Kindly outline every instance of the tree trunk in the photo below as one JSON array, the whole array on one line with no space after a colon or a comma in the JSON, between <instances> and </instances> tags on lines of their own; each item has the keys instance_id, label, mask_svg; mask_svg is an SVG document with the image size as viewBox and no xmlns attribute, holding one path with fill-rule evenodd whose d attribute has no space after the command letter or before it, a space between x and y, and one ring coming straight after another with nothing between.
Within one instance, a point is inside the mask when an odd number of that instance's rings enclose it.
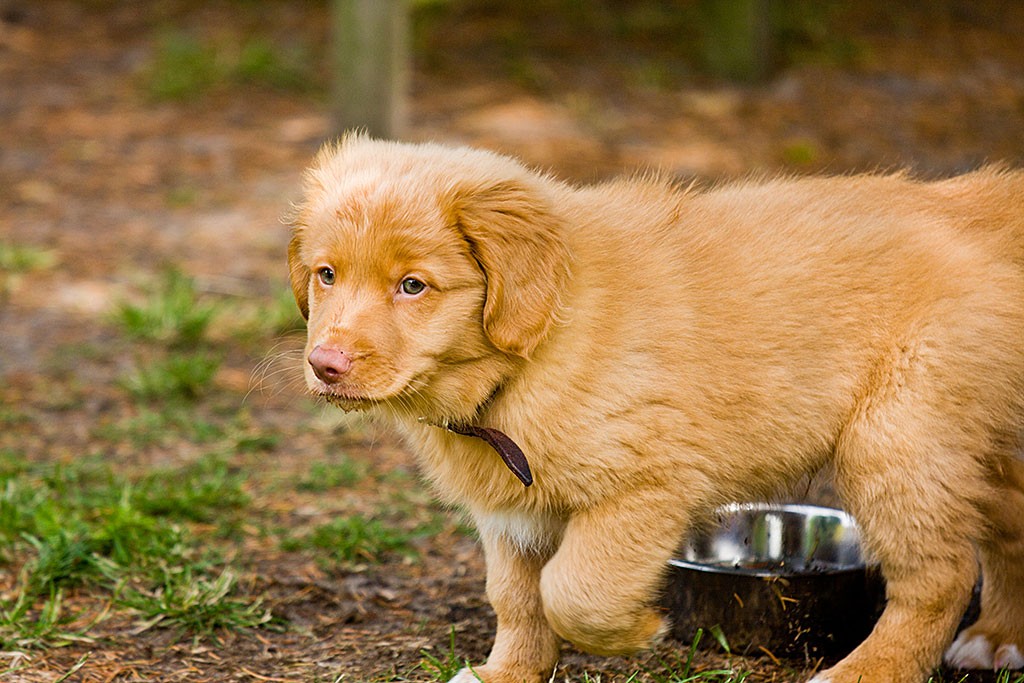
<instances>
[{"instance_id":1,"label":"tree trunk","mask_svg":"<svg viewBox=\"0 0 1024 683\"><path fill-rule=\"evenodd\" d=\"M404 123L406 90L408 77L407 10L406 0L333 0L333 73L332 108L334 131L339 134L352 129L364 130L377 137L395 137L400 134Z\"/></svg>"}]
</instances>

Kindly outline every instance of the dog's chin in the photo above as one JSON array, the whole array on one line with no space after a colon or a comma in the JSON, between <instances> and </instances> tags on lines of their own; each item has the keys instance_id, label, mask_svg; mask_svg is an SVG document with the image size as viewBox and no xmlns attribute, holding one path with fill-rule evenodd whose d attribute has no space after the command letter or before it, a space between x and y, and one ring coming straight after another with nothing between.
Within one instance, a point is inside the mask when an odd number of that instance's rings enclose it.
<instances>
[{"instance_id":1,"label":"dog's chin","mask_svg":"<svg viewBox=\"0 0 1024 683\"><path fill-rule=\"evenodd\" d=\"M347 412L360 412L383 415L387 415L393 418L403 418L431 424L444 424L450 421L455 422L462 421L456 411L440 409L440 404L425 403L409 394L400 392L396 394L367 396L344 393L332 388L326 390L320 388L313 392L326 402Z\"/></svg>"},{"instance_id":2,"label":"dog's chin","mask_svg":"<svg viewBox=\"0 0 1024 683\"><path fill-rule=\"evenodd\" d=\"M437 387L431 385L429 372L413 372L410 377L398 377L389 385L381 387L371 387L354 382L350 383L327 384L315 378L310 380L308 386L312 393L326 402L347 412L383 412L395 418L405 418L437 424L468 421L477 414L479 406L486 398L473 399L481 391L459 386L460 391L455 391L450 387L438 392Z\"/></svg>"},{"instance_id":3,"label":"dog's chin","mask_svg":"<svg viewBox=\"0 0 1024 683\"><path fill-rule=\"evenodd\" d=\"M369 398L343 395L328 391L326 392L321 391L316 394L332 405L341 409L346 412L359 412L368 410L379 402Z\"/></svg>"},{"instance_id":4,"label":"dog's chin","mask_svg":"<svg viewBox=\"0 0 1024 683\"><path fill-rule=\"evenodd\" d=\"M378 402L367 393L354 387L346 386L330 385L315 379L307 379L307 386L310 393L326 402L347 412L367 410Z\"/></svg>"},{"instance_id":5,"label":"dog's chin","mask_svg":"<svg viewBox=\"0 0 1024 683\"><path fill-rule=\"evenodd\" d=\"M315 395L330 404L347 412L364 412L394 404L403 405L403 392L399 390L386 389L381 391L372 391L362 388L349 386L327 385L320 382L311 383L310 389Z\"/></svg>"}]
</instances>

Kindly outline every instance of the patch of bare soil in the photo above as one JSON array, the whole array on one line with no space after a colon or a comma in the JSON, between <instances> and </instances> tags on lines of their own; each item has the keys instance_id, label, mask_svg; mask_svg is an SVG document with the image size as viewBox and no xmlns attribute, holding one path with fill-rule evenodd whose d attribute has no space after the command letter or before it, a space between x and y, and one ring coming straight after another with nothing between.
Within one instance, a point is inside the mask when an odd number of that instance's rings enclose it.
<instances>
[{"instance_id":1,"label":"patch of bare soil","mask_svg":"<svg viewBox=\"0 0 1024 683\"><path fill-rule=\"evenodd\" d=\"M164 265L173 264L195 277L204 289L245 306L267 300L284 285L287 230L279 219L295 196L301 170L330 129L324 109L327 3L174 0L161 3L0 0L0 243L45 250L57 264L27 273L0 274L0 406L10 418L0 426L0 446L31 460L67 461L101 451L126 472L190 459L203 447L186 439L142 445L104 440L96 426L115 424L141 411L117 384L133 355L108 315L118 300L138 298ZM552 1L505 9L502 2L427 3L418 11L408 137L490 146L583 182L636 168L656 168L683 178L721 179L753 173L845 172L904 166L926 175L944 175L994 160L1024 164L1024 4L1003 2L871 3L831 18L806 51L760 85L738 86L700 74L687 33L663 30L675 4L635 0L595 2L595 19L552 10ZM142 630L129 614L100 619L86 639L55 648L0 653L0 669L15 681L251 681L426 680L429 673L416 669L425 650L443 659L454 628L458 656L481 663L489 647L495 621L484 597L482 558L474 539L460 530L457 516L434 510L414 476L412 460L388 434L339 421L302 397L294 337L224 345L225 360L215 380L219 409L244 411L247 423L278 437L270 450L231 454L232 465L250 473L251 510L265 527L303 526L357 510L378 510L398 499L418 501L410 514L448 514L435 535L416 540L416 559L391 558L379 564L333 568L291 551L257 528L244 530L240 547L249 594L263 596L280 627L221 633L201 640L157 628ZM309 54L308 89L233 82L204 87L172 101L155 97L149 82L165 36L183 33L229 47L254 34L284 49L297 46ZM619 680L675 660L682 646L669 642L657 651L629 659L588 657L567 647L556 680ZM409 475L316 491L287 486L318 460L342 452L379 473L399 471ZM696 656L699 667L734 666L751 671L748 681L797 681L819 663L726 657L707 651ZM105 605L83 588L67 598L101 615ZM265 358L262 387L253 391L249 379ZM0 567L0 584L10 586L14 569Z\"/></svg>"}]
</instances>

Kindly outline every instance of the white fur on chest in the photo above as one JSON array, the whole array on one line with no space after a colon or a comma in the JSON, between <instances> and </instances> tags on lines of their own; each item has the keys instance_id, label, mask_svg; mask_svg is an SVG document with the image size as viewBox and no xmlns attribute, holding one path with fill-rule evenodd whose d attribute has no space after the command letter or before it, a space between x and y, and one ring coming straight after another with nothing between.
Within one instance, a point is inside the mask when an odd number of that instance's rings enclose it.
<instances>
[{"instance_id":1,"label":"white fur on chest","mask_svg":"<svg viewBox=\"0 0 1024 683\"><path fill-rule=\"evenodd\" d=\"M531 512L512 510L474 512L473 516L481 537L490 538L500 537L523 553L542 553L554 551L560 543L566 526L564 521L554 516Z\"/></svg>"}]
</instances>

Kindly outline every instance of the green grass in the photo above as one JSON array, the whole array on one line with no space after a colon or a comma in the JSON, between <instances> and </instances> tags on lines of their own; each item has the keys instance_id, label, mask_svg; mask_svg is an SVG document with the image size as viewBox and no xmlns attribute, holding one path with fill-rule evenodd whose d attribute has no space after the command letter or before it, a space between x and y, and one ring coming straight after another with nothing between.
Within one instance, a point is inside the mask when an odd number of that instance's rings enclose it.
<instances>
[{"instance_id":1,"label":"green grass","mask_svg":"<svg viewBox=\"0 0 1024 683\"><path fill-rule=\"evenodd\" d=\"M154 275L138 298L118 304L105 319L116 338L86 353L63 347L52 360L62 368L56 385L28 402L9 401L0 386L0 425L8 438L0 440L0 651L42 650L109 637L102 624L109 618L121 624L135 618L134 633L169 628L176 638L216 638L224 630L279 627L258 585L248 574L252 547L275 553L283 540L270 534L279 511L253 506L252 495L265 484L273 491L321 493L337 488L356 488L368 477L377 480L366 464L334 453L297 474L258 481L266 455L278 448L282 435L256 424L237 387L214 380L226 358L236 363L251 345L264 352L277 334L302 327L289 288L281 282L270 299L207 293L179 269L171 268ZM414 558L420 526L409 532L395 514L387 518L342 519L314 528L291 543L332 569L364 571L367 565ZM90 426L85 447L77 436L50 449L36 437L36 421L53 418ZM113 383L92 395L77 376L80 362L115 369ZM21 270L35 263L25 252L6 250L0 256ZM96 396L99 411L84 411L84 398Z\"/></svg>"},{"instance_id":2,"label":"green grass","mask_svg":"<svg viewBox=\"0 0 1024 683\"><path fill-rule=\"evenodd\" d=\"M245 479L241 472L232 469L224 459L216 456L210 456L178 468L157 469L150 472L136 485L135 496L139 509L147 514L191 521L210 523L230 512L244 509L251 500L243 487Z\"/></svg>"},{"instance_id":3,"label":"green grass","mask_svg":"<svg viewBox=\"0 0 1024 683\"><path fill-rule=\"evenodd\" d=\"M135 366L121 377L120 386L141 406L183 404L192 404L210 392L221 363L221 354L212 350L208 335L210 327L219 315L221 304L200 292L193 279L176 268L165 270L158 281L151 285L148 297L140 303L121 302L111 316L127 337L141 344L136 354ZM152 413L143 413L139 419L157 422ZM172 417L167 417L166 422L174 421Z\"/></svg>"},{"instance_id":4,"label":"green grass","mask_svg":"<svg viewBox=\"0 0 1024 683\"><path fill-rule=\"evenodd\" d=\"M263 321L263 330L272 335L279 335L294 332L304 331L306 327L306 322L302 317L297 306L291 287L286 285L278 285L273 290L270 303L260 311L259 320Z\"/></svg>"},{"instance_id":5,"label":"green grass","mask_svg":"<svg viewBox=\"0 0 1024 683\"><path fill-rule=\"evenodd\" d=\"M781 152L782 160L789 165L794 166L805 166L813 163L819 159L821 155L817 145L811 140L799 139L788 142L784 145Z\"/></svg>"},{"instance_id":6,"label":"green grass","mask_svg":"<svg viewBox=\"0 0 1024 683\"><path fill-rule=\"evenodd\" d=\"M255 300L245 299L234 302L231 307L222 311L221 319L232 340L251 346L264 354L272 347L274 339L305 331L306 322L301 316L290 287L281 281L272 283L269 297L262 297Z\"/></svg>"},{"instance_id":7,"label":"green grass","mask_svg":"<svg viewBox=\"0 0 1024 683\"><path fill-rule=\"evenodd\" d=\"M106 594L106 601L119 608L136 611L146 624L176 627L203 636L219 629L252 627L267 623L270 618L258 599L238 594L236 574L211 547L191 530L192 523L222 520L242 510L249 502L240 473L233 472L221 458L208 457L181 468L151 471L136 481L117 474L98 457L84 458L65 464L17 462L13 453L0 459L0 541L3 547L2 563L14 573L15 586L0 599L0 649L50 647L82 637L89 624L89 616L66 609L66 591L84 587Z\"/></svg>"},{"instance_id":8,"label":"green grass","mask_svg":"<svg viewBox=\"0 0 1024 683\"><path fill-rule=\"evenodd\" d=\"M163 568L162 580L154 587L146 589L127 588L120 597L119 602L139 613L140 623L136 631L141 632L157 626L177 628L196 635L210 635L219 630L252 628L268 624L273 618L271 612L263 606L261 599L251 600L239 594L237 575L227 568L216 576L198 575L187 565L182 568Z\"/></svg>"},{"instance_id":9,"label":"green grass","mask_svg":"<svg viewBox=\"0 0 1024 683\"><path fill-rule=\"evenodd\" d=\"M243 41L230 67L229 75L235 82L273 88L279 90L296 92L310 90L312 81L312 58L307 48L302 44L289 47L282 47L274 44L264 37L254 36Z\"/></svg>"},{"instance_id":10,"label":"green grass","mask_svg":"<svg viewBox=\"0 0 1024 683\"><path fill-rule=\"evenodd\" d=\"M31 423L31 418L16 407L11 405L6 405L0 404L0 428L7 427L12 427L21 424L27 424Z\"/></svg>"},{"instance_id":11,"label":"green grass","mask_svg":"<svg viewBox=\"0 0 1024 683\"><path fill-rule=\"evenodd\" d=\"M227 427L198 414L187 405L173 403L166 405L158 405L151 407L142 401L138 411L115 422L97 425L93 431L95 437L113 444L126 443L138 449L154 446L167 446L179 440L184 439L193 444L204 444L213 443L226 437Z\"/></svg>"},{"instance_id":12,"label":"green grass","mask_svg":"<svg viewBox=\"0 0 1024 683\"><path fill-rule=\"evenodd\" d=\"M23 275L30 272L49 269L57 263L57 257L55 252L34 247L0 241L0 296L3 296L14 290Z\"/></svg>"},{"instance_id":13,"label":"green grass","mask_svg":"<svg viewBox=\"0 0 1024 683\"><path fill-rule=\"evenodd\" d=\"M99 562L106 554L105 542L100 534L93 534L82 528L70 529L61 529L43 536L23 535L23 539L35 552L35 558L26 564L28 570L25 588L29 595L45 596L65 587L79 585L89 577L99 573Z\"/></svg>"},{"instance_id":14,"label":"green grass","mask_svg":"<svg viewBox=\"0 0 1024 683\"><path fill-rule=\"evenodd\" d=\"M279 45L262 36L231 37L219 39L204 38L182 30L171 30L163 33L156 39L152 55L143 75L143 88L151 98L161 101L185 101L202 96L216 89L241 85L254 86L290 92L310 91L315 83L312 55L304 42L288 46Z\"/></svg>"},{"instance_id":15,"label":"green grass","mask_svg":"<svg viewBox=\"0 0 1024 683\"><path fill-rule=\"evenodd\" d=\"M354 486L369 476L368 469L364 463L343 456L339 462L315 462L310 465L307 473L300 478L296 485L299 491L323 492L336 488L345 488Z\"/></svg>"},{"instance_id":16,"label":"green grass","mask_svg":"<svg viewBox=\"0 0 1024 683\"><path fill-rule=\"evenodd\" d=\"M395 557L413 558L418 553L412 544L413 539L426 535L428 531L424 526L410 531L398 525L388 523L376 518L356 514L337 518L315 527L306 535L285 537L281 544L283 550L312 552L322 564L347 568L363 564L378 564Z\"/></svg>"},{"instance_id":17,"label":"green grass","mask_svg":"<svg viewBox=\"0 0 1024 683\"><path fill-rule=\"evenodd\" d=\"M172 348L190 347L203 341L210 325L218 313L218 306L210 301L199 292L194 280L175 267L165 271L159 281L151 285L151 293L144 302L138 304L125 302L119 305L114 315L115 320L130 338L150 342L156 342Z\"/></svg>"},{"instance_id":18,"label":"green grass","mask_svg":"<svg viewBox=\"0 0 1024 683\"><path fill-rule=\"evenodd\" d=\"M270 338L305 330L305 322L299 313L290 286L280 281L273 283L269 297L232 299L223 296L219 297L201 291L192 277L173 267L166 270L145 285L150 292L142 301L120 302L110 318L128 338L171 350L192 350L201 345L209 345L215 326L219 339L256 344L264 351Z\"/></svg>"},{"instance_id":19,"label":"green grass","mask_svg":"<svg viewBox=\"0 0 1024 683\"><path fill-rule=\"evenodd\" d=\"M154 98L160 100L183 100L205 92L219 80L221 67L216 49L183 32L167 32L158 39L152 60L148 67L145 80L149 94Z\"/></svg>"},{"instance_id":20,"label":"green grass","mask_svg":"<svg viewBox=\"0 0 1024 683\"><path fill-rule=\"evenodd\" d=\"M654 683L688 683L692 681L702 681L710 683L740 683L748 678L749 672L739 672L732 669L720 669L697 672L694 667L695 656L704 633L702 629L698 629L688 650L681 652L677 652L672 660L659 659L659 670L649 669L645 672ZM723 646L723 639L720 633L715 636L719 644Z\"/></svg>"},{"instance_id":21,"label":"green grass","mask_svg":"<svg viewBox=\"0 0 1024 683\"><path fill-rule=\"evenodd\" d=\"M41 600L21 589L13 598L0 600L0 643L6 651L31 649L43 646L58 647L74 642L89 641L87 633L93 622L82 622L80 615L68 613L64 608L64 597L62 591L57 591Z\"/></svg>"},{"instance_id":22,"label":"green grass","mask_svg":"<svg viewBox=\"0 0 1024 683\"><path fill-rule=\"evenodd\" d=\"M270 452L276 449L280 442L280 435L273 433L247 433L237 437L234 450L240 453L265 453Z\"/></svg>"},{"instance_id":23,"label":"green grass","mask_svg":"<svg viewBox=\"0 0 1024 683\"><path fill-rule=\"evenodd\" d=\"M936 676L933 676L928 679L928 683L965 683L973 678L969 675L963 674L943 673ZM1012 671L1004 669L996 673L995 683L1024 683L1024 673L1017 671ZM956 676L954 679L949 676Z\"/></svg>"},{"instance_id":24,"label":"green grass","mask_svg":"<svg viewBox=\"0 0 1024 683\"><path fill-rule=\"evenodd\" d=\"M114 614L136 616L138 631L164 627L201 639L226 629L264 628L274 621L255 586L244 579L244 560L237 560L240 534L258 532L262 523L251 511L249 471L235 464L275 449L279 435L253 427L247 410L239 410L240 395L216 387L214 379L224 357L238 340L230 328L223 327L224 297L202 292L191 277L172 267L150 281L144 298L119 304L107 319L123 339L88 361L106 364L127 354L136 363L116 381L121 390L90 431L92 454L40 453L15 446L0 446L0 651L50 648L88 640L95 623ZM169 465L115 469L121 453L151 453L170 452ZM0 426L26 431L38 417L6 403L0 409ZM47 262L30 258L31 252L3 249L0 254L3 263L21 269ZM341 484L358 473L310 472ZM253 317L266 319L265 310L284 310L281 303L255 305ZM215 340L211 334L214 324L227 331ZM374 552L392 552L386 542Z\"/></svg>"},{"instance_id":25,"label":"green grass","mask_svg":"<svg viewBox=\"0 0 1024 683\"><path fill-rule=\"evenodd\" d=\"M744 683L752 672L733 669L696 670L695 659L703 632L698 633L688 649L680 650L671 661L661 658L656 668L648 667L643 670L630 673L617 672L613 675L618 679L624 676L626 683L637 683L642 680L656 683ZM451 626L448 645L443 651L436 653L428 649L420 650L421 660L415 669L425 673L431 680L443 683L451 679L460 669L472 667L468 660L459 657L456 642L455 627ZM581 683L601 683L603 674L592 675L585 671L575 678L560 675L551 680L577 681Z\"/></svg>"},{"instance_id":26,"label":"green grass","mask_svg":"<svg viewBox=\"0 0 1024 683\"><path fill-rule=\"evenodd\" d=\"M195 401L209 391L222 360L208 352L198 351L186 353L172 353L163 358L159 358L149 361L140 361L136 367L122 379L122 385L137 401Z\"/></svg>"},{"instance_id":27,"label":"green grass","mask_svg":"<svg viewBox=\"0 0 1024 683\"><path fill-rule=\"evenodd\" d=\"M469 661L459 658L456 652L455 637L455 626L450 628L448 649L437 655L426 649L419 651L422 657L419 668L428 674L433 680L445 683L455 676L461 669L470 667Z\"/></svg>"},{"instance_id":28,"label":"green grass","mask_svg":"<svg viewBox=\"0 0 1024 683\"><path fill-rule=\"evenodd\" d=\"M166 190L164 197L166 205L172 209L183 209L195 206L200 200L202 196L200 188L190 182L184 181L180 181L176 184L170 185Z\"/></svg>"},{"instance_id":29,"label":"green grass","mask_svg":"<svg viewBox=\"0 0 1024 683\"><path fill-rule=\"evenodd\" d=\"M55 265L57 260L55 252L28 246L13 244L5 242L0 242L0 272L13 274L46 269Z\"/></svg>"}]
</instances>

